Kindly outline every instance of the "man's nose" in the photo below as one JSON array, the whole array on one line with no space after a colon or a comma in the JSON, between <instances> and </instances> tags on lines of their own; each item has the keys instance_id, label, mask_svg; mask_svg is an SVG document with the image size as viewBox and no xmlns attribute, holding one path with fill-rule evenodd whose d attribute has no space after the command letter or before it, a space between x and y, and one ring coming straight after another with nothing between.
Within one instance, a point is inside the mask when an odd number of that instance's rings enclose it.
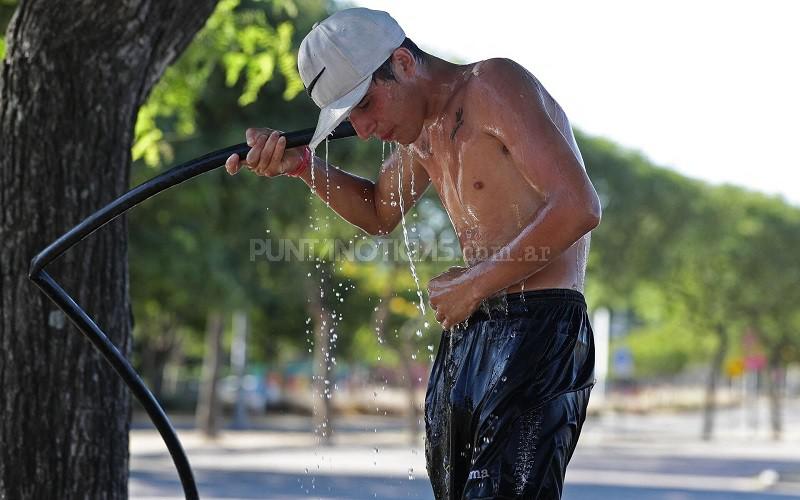
<instances>
[{"instance_id":1,"label":"man's nose","mask_svg":"<svg viewBox=\"0 0 800 500\"><path fill-rule=\"evenodd\" d=\"M359 113L355 112L350 114L349 118L359 138L363 140L368 140L375 130L375 122L368 119Z\"/></svg>"}]
</instances>

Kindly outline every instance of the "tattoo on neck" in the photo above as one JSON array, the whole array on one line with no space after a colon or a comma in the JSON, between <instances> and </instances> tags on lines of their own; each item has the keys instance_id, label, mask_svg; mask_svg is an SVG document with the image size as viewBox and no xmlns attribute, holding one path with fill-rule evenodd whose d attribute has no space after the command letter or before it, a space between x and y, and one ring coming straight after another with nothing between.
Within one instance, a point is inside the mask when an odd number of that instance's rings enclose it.
<instances>
[{"instance_id":1,"label":"tattoo on neck","mask_svg":"<svg viewBox=\"0 0 800 500\"><path fill-rule=\"evenodd\" d=\"M454 142L455 136L458 130L463 124L463 108L459 108L457 112L456 113L456 124L452 132L450 137L452 142L453 140Z\"/></svg>"}]
</instances>

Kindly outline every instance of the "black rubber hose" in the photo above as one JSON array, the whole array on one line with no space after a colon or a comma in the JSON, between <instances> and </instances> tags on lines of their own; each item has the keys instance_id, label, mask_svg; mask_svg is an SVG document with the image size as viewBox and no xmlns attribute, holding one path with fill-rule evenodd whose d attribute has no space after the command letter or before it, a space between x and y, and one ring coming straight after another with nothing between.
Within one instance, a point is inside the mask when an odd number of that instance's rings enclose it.
<instances>
[{"instance_id":1,"label":"black rubber hose","mask_svg":"<svg viewBox=\"0 0 800 500\"><path fill-rule=\"evenodd\" d=\"M134 188L91 215L49 245L31 260L28 276L69 318L72 322L95 347L123 380L146 411L162 437L175 465L187 500L198 500L199 496L192 470L184 450L172 425L163 409L125 357L119 351L95 322L44 269L49 263L96 230L150 197L187 180L220 167L231 154L236 153L243 157L251 149L245 142L203 156L175 167ZM301 131L285 133L287 148L308 145L315 129L306 129ZM330 140L354 136L355 132L350 122L344 122L329 136Z\"/></svg>"},{"instance_id":2,"label":"black rubber hose","mask_svg":"<svg viewBox=\"0 0 800 500\"><path fill-rule=\"evenodd\" d=\"M192 178L222 166L227 158L234 153L244 156L251 149L245 142L212 152L198 158L172 168L136 187L86 218L76 226L52 243L32 259L29 270L29 279L34 274L75 244L102 226L143 201L167 189ZM285 133L286 141L286 148L290 148L307 145L313 136L314 129L305 129L300 131ZM329 137L329 141L354 136L355 132L350 122L342 122Z\"/></svg>"}]
</instances>

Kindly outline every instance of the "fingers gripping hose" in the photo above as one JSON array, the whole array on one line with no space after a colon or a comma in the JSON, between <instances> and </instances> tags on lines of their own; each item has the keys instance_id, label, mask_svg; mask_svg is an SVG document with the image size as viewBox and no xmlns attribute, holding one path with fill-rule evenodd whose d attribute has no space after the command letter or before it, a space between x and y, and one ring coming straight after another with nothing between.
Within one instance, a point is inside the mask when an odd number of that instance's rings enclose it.
<instances>
[{"instance_id":1,"label":"fingers gripping hose","mask_svg":"<svg viewBox=\"0 0 800 500\"><path fill-rule=\"evenodd\" d=\"M195 480L188 460L175 431L164 411L131 365L96 323L44 269L52 261L99 228L145 200L167 189L187 180L222 166L230 155L236 153L241 157L245 156L250 148L245 142L203 156L175 167L136 187L89 216L48 246L33 258L30 265L28 276L65 314L102 355L129 387L132 393L143 406L162 437L177 469L186 499L194 500L199 498ZM284 134L287 148L307 145L313 136L314 128ZM349 122L344 122L334 130L329 139L333 140L352 136L356 133Z\"/></svg>"}]
</instances>

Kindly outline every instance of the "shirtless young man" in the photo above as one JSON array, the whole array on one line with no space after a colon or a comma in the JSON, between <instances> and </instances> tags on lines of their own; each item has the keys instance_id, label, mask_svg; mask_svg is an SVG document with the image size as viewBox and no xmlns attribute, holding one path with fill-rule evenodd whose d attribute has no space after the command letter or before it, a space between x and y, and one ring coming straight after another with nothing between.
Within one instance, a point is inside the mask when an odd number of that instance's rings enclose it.
<instances>
[{"instance_id":1,"label":"shirtless young man","mask_svg":"<svg viewBox=\"0 0 800 500\"><path fill-rule=\"evenodd\" d=\"M244 160L232 155L225 166L232 175L243 165L262 176L292 175L302 179L342 217L372 235L389 234L401 220L400 206L409 211L431 183L436 189L458 235L467 266L451 268L429 282L430 303L444 331L431 374L425 403L426 455L430 479L437 498L560 498L565 472L584 422L593 376L595 347L582 293L590 231L600 223L601 208L564 112L533 75L511 60L495 59L459 66L420 51L387 13L358 8L341 11L315 26L302 43L297 63L308 93L322 110L312 148L348 116L360 138L399 142L404 153L386 159L375 183L327 165L307 148L285 149L285 140L269 129L247 129L246 138L252 149ZM340 188L329 191L321 178ZM403 203L392 203L401 191Z\"/></svg>"}]
</instances>

